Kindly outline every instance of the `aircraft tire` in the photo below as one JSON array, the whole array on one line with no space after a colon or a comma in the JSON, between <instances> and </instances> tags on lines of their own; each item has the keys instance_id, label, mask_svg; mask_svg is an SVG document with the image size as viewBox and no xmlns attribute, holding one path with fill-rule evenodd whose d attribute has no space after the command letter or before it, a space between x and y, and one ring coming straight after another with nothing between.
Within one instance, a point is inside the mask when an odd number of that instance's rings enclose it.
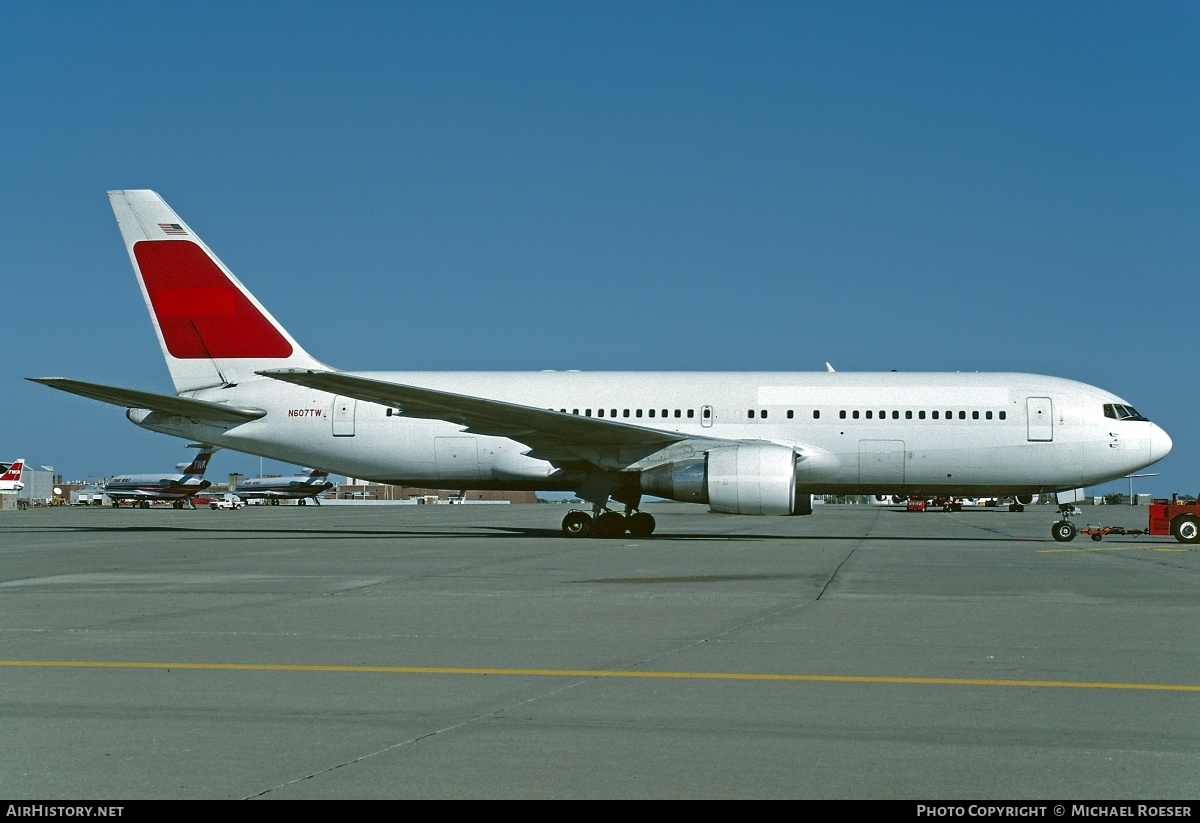
<instances>
[{"instance_id":1,"label":"aircraft tire","mask_svg":"<svg viewBox=\"0 0 1200 823\"><path fill-rule=\"evenodd\" d=\"M652 515L645 512L637 512L627 517L627 527L630 535L636 537L648 537L653 533L656 526L656 522Z\"/></svg>"},{"instance_id":2,"label":"aircraft tire","mask_svg":"<svg viewBox=\"0 0 1200 823\"><path fill-rule=\"evenodd\" d=\"M1069 542L1074 539L1077 533L1077 529L1071 521L1062 520L1053 524L1051 532L1054 539L1059 542Z\"/></svg>"},{"instance_id":3,"label":"aircraft tire","mask_svg":"<svg viewBox=\"0 0 1200 823\"><path fill-rule=\"evenodd\" d=\"M1176 518L1172 523L1171 528L1172 533L1178 542L1188 544L1192 544L1200 542L1200 520L1192 515L1184 515Z\"/></svg>"},{"instance_id":4,"label":"aircraft tire","mask_svg":"<svg viewBox=\"0 0 1200 823\"><path fill-rule=\"evenodd\" d=\"M587 537L592 530L593 519L588 513L581 511L571 511L564 518L562 522L562 531L565 536L570 537Z\"/></svg>"},{"instance_id":5,"label":"aircraft tire","mask_svg":"<svg viewBox=\"0 0 1200 823\"><path fill-rule=\"evenodd\" d=\"M618 538L623 536L627 527L626 517L618 512L607 511L600 514L593 523L593 535L602 538Z\"/></svg>"}]
</instances>

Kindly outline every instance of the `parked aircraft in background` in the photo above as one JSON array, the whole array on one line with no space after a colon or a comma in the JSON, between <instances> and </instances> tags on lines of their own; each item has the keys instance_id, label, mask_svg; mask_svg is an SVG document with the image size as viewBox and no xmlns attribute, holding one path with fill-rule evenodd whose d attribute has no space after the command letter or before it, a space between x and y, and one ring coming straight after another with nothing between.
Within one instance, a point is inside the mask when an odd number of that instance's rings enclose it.
<instances>
[{"instance_id":1,"label":"parked aircraft in background","mask_svg":"<svg viewBox=\"0 0 1200 823\"><path fill-rule=\"evenodd\" d=\"M3 472L0 476L0 492L19 492L24 489L24 485L21 481L25 462L22 458L3 466Z\"/></svg>"},{"instance_id":2,"label":"parked aircraft in background","mask_svg":"<svg viewBox=\"0 0 1200 823\"><path fill-rule=\"evenodd\" d=\"M946 511L960 511L964 506L993 508L1006 505L1008 510L1015 512L1023 511L1025 506L1037 502L1040 495L1034 494L1000 497L968 497L952 494L944 494L930 497L899 495L877 495L873 496L871 502L880 505L904 505L910 510L924 511L928 509L940 508Z\"/></svg>"},{"instance_id":3,"label":"parked aircraft in background","mask_svg":"<svg viewBox=\"0 0 1200 823\"><path fill-rule=\"evenodd\" d=\"M316 505L320 505L319 495L335 486L328 479L328 473L324 471L304 469L305 474L287 477L257 478L244 480L238 484L234 492L239 497L245 500L259 499L268 501L272 505L278 505L280 500L296 500L299 505L305 505L307 499L312 499Z\"/></svg>"},{"instance_id":4,"label":"parked aircraft in background","mask_svg":"<svg viewBox=\"0 0 1200 823\"><path fill-rule=\"evenodd\" d=\"M206 446L198 446L201 450L190 464L180 463L177 467L183 473L171 474L130 474L113 477L103 487L104 492L109 498L113 507L118 507L121 501L133 501L139 508L149 508L154 501L169 501L176 510L185 506L195 508L192 498L213 484L203 478L214 449Z\"/></svg>"},{"instance_id":5,"label":"parked aircraft in background","mask_svg":"<svg viewBox=\"0 0 1200 823\"><path fill-rule=\"evenodd\" d=\"M873 494L1001 496L1030 495L1103 483L1144 468L1170 452L1171 437L1107 390L1069 380L1028 374L992 373L531 372L344 372L311 357L156 193L142 190L108 193L177 393L169 395L58 378L31 378L45 385L127 408L131 422L153 431L388 484L445 488L570 491L591 504L591 511L571 511L561 523L565 535L649 535L655 519L640 508L643 495L706 504L715 512L762 515L810 514L812 494Z\"/></svg>"}]
</instances>

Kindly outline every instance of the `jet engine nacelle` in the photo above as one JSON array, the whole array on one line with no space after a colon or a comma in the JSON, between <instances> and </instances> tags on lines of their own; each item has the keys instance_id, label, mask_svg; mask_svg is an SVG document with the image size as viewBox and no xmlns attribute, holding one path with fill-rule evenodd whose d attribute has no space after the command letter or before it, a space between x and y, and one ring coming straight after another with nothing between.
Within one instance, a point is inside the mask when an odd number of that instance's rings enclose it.
<instances>
[{"instance_id":1,"label":"jet engine nacelle","mask_svg":"<svg viewBox=\"0 0 1200 823\"><path fill-rule=\"evenodd\" d=\"M709 505L713 511L737 514L770 515L787 515L793 513L795 501L795 454L791 448L769 444L742 444L709 451L708 472Z\"/></svg>"},{"instance_id":2,"label":"jet engine nacelle","mask_svg":"<svg viewBox=\"0 0 1200 823\"><path fill-rule=\"evenodd\" d=\"M810 495L801 495L804 505L797 507L796 481L796 455L793 448L765 443L727 445L709 451L705 458L696 458L664 465L643 472L640 477L640 488L643 493L684 502L707 503L713 511L722 513L764 515L806 514L812 512Z\"/></svg>"}]
</instances>

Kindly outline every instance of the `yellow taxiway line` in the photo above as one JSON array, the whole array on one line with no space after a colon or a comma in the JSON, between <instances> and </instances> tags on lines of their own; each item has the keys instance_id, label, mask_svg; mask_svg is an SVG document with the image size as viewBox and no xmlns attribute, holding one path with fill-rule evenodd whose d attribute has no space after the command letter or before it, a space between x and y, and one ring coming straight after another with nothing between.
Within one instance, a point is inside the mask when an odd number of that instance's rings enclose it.
<instances>
[{"instance_id":1,"label":"yellow taxiway line","mask_svg":"<svg viewBox=\"0 0 1200 823\"><path fill-rule=\"evenodd\" d=\"M480 675L502 676L724 680L779 682L841 683L1095 689L1188 692L1200 693L1200 685L1007 679L758 673L566 669L527 669L511 668L342 665L121 661L0 660L0 668L73 668L306 672L317 673Z\"/></svg>"}]
</instances>

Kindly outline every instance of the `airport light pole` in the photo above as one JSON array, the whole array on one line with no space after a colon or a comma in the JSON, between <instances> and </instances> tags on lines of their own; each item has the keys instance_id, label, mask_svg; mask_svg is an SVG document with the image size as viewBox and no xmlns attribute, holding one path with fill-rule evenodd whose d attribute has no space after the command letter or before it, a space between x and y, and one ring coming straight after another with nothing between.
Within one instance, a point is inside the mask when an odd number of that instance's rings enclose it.
<instances>
[{"instance_id":1,"label":"airport light pole","mask_svg":"<svg viewBox=\"0 0 1200 823\"><path fill-rule=\"evenodd\" d=\"M1129 505L1135 505L1135 499L1133 495L1133 484L1132 482L1133 478L1150 477L1158 476L1159 473L1147 473L1143 474L1131 474L1125 476L1129 483Z\"/></svg>"}]
</instances>

